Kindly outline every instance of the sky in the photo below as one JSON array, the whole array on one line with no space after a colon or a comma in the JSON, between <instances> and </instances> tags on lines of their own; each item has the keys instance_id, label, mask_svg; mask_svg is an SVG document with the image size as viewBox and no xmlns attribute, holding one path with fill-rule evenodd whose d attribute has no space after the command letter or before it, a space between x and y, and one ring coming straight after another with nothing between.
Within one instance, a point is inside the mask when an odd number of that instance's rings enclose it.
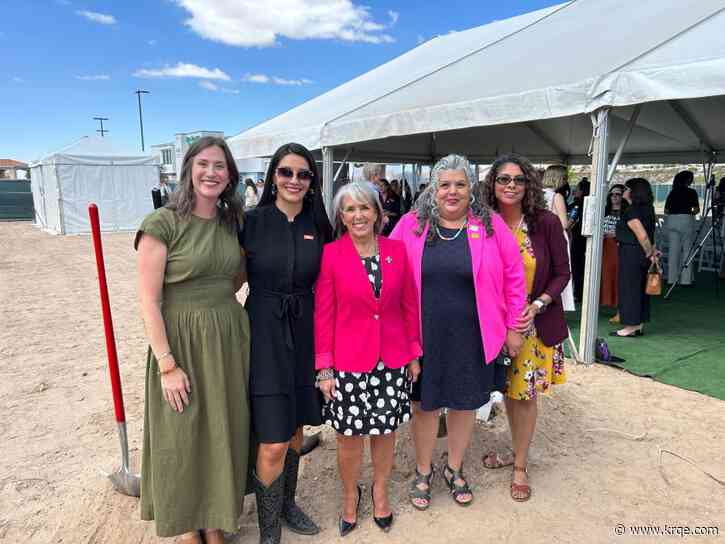
<instances>
[{"instance_id":1,"label":"sky","mask_svg":"<svg viewBox=\"0 0 725 544\"><path fill-rule=\"evenodd\" d=\"M137 89L147 90L142 99L145 145L172 142L176 133L203 130L222 131L229 137L286 111L408 51L432 37L489 23L559 3L551 0L455 0L437 1L395 0L387 2L372 0L249 0L8 0L1 2L3 21L0 33L0 157L30 162L94 132L100 127L93 117L107 117L104 126L116 147L128 150L141 150Z\"/></svg>"}]
</instances>

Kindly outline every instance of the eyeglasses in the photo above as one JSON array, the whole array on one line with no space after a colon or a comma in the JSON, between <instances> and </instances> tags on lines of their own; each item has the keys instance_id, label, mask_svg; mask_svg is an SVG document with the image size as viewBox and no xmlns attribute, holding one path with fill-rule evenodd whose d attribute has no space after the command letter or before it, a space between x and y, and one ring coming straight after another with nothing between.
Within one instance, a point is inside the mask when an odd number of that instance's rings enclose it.
<instances>
[{"instance_id":1,"label":"eyeglasses","mask_svg":"<svg viewBox=\"0 0 725 544\"><path fill-rule=\"evenodd\" d=\"M277 167L276 172L277 176L284 178L290 179L295 176L295 172L291 168L287 167ZM296 175L298 180L307 182L311 181L315 177L312 171L304 169L297 171Z\"/></svg>"},{"instance_id":2,"label":"eyeglasses","mask_svg":"<svg viewBox=\"0 0 725 544\"><path fill-rule=\"evenodd\" d=\"M527 181L526 177L522 175L512 177L504 174L505 175L500 175L495 177L495 182L500 185L505 186L509 185L513 181L516 186L525 186Z\"/></svg>"}]
</instances>

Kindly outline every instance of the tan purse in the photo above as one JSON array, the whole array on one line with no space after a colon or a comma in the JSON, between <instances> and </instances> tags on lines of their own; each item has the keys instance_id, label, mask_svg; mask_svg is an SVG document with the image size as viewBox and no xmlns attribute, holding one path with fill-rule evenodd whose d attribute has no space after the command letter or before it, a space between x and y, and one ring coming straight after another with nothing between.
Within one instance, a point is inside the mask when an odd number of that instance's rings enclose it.
<instances>
[{"instance_id":1,"label":"tan purse","mask_svg":"<svg viewBox=\"0 0 725 544\"><path fill-rule=\"evenodd\" d=\"M656 261L651 263L647 275L645 291L646 295L660 295L662 291L662 271L658 261Z\"/></svg>"}]
</instances>

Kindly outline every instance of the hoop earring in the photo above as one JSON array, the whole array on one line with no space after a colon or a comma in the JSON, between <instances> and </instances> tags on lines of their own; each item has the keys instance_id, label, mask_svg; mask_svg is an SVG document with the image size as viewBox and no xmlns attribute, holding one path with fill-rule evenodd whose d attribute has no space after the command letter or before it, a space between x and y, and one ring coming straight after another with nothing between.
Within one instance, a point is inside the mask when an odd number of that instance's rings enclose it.
<instances>
[{"instance_id":1,"label":"hoop earring","mask_svg":"<svg viewBox=\"0 0 725 544\"><path fill-rule=\"evenodd\" d=\"M277 193L277 188L275 183L272 183L271 188L271 193L272 195L276 195Z\"/></svg>"}]
</instances>

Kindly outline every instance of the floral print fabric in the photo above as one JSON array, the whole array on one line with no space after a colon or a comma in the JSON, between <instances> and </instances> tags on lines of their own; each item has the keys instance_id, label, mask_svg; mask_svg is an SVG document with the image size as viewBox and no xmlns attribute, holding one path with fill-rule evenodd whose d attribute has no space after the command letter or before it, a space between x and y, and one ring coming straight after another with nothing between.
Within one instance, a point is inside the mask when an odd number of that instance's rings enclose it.
<instances>
[{"instance_id":1,"label":"floral print fabric","mask_svg":"<svg viewBox=\"0 0 725 544\"><path fill-rule=\"evenodd\" d=\"M517 400L534 400L539 393L548 394L552 385L566 383L563 348L559 345L549 347L544 345L537 335L534 326L524 334L524 343L518 356L512 360L512 365L508 368L506 386L506 395L510 398ZM519 244L525 270L527 293L531 294L536 267L536 260L531 242L524 227L513 231Z\"/></svg>"}]
</instances>

